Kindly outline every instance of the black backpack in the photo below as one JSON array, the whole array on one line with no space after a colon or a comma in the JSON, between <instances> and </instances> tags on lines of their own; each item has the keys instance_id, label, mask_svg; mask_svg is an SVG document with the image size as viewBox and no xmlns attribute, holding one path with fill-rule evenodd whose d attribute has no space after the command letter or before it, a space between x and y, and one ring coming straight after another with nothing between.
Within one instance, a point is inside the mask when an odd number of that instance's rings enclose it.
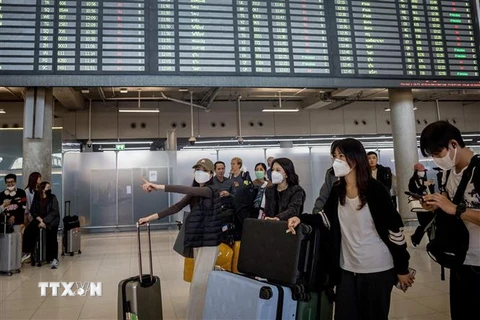
<instances>
[{"instance_id":1,"label":"black backpack","mask_svg":"<svg viewBox=\"0 0 480 320\"><path fill-rule=\"evenodd\" d=\"M445 278L444 268L450 268L463 265L469 246L469 233L463 220L459 219L454 215L450 215L439 209L435 211L436 215L431 224L428 228L427 232L429 239L426 249L429 255L433 260L441 265L441 277L443 281ZM458 187L452 202L457 205L464 201L464 195L466 187L472 176L472 170L480 164L480 156L477 155L472 158L468 167L464 172L460 183ZM480 176L480 166L475 171L475 178ZM447 172L447 179L448 181L449 172Z\"/></svg>"}]
</instances>

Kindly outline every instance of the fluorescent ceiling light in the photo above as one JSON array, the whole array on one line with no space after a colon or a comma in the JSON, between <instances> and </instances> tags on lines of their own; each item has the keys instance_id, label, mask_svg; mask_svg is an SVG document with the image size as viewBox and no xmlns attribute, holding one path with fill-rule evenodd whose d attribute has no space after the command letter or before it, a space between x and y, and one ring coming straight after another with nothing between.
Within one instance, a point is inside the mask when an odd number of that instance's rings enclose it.
<instances>
[{"instance_id":1,"label":"fluorescent ceiling light","mask_svg":"<svg viewBox=\"0 0 480 320\"><path fill-rule=\"evenodd\" d=\"M187 88L179 88L178 91L181 92L187 92L190 90Z\"/></svg>"},{"instance_id":2,"label":"fluorescent ceiling light","mask_svg":"<svg viewBox=\"0 0 480 320\"><path fill-rule=\"evenodd\" d=\"M126 88L120 88L120 93L128 93L128 89Z\"/></svg>"},{"instance_id":3,"label":"fluorescent ceiling light","mask_svg":"<svg viewBox=\"0 0 480 320\"><path fill-rule=\"evenodd\" d=\"M261 111L264 112L297 112L300 110L297 108L265 108Z\"/></svg>"},{"instance_id":4,"label":"fluorescent ceiling light","mask_svg":"<svg viewBox=\"0 0 480 320\"><path fill-rule=\"evenodd\" d=\"M154 142L152 141L111 141L93 141L92 144L95 145L115 145L119 144L132 145L151 144Z\"/></svg>"},{"instance_id":5,"label":"fluorescent ceiling light","mask_svg":"<svg viewBox=\"0 0 480 320\"><path fill-rule=\"evenodd\" d=\"M141 108L130 108L128 109L119 109L119 112L122 113L159 113L159 109L157 108L153 109Z\"/></svg>"},{"instance_id":6,"label":"fluorescent ceiling light","mask_svg":"<svg viewBox=\"0 0 480 320\"><path fill-rule=\"evenodd\" d=\"M4 109L0 109L0 114L5 114L6 112Z\"/></svg>"}]
</instances>

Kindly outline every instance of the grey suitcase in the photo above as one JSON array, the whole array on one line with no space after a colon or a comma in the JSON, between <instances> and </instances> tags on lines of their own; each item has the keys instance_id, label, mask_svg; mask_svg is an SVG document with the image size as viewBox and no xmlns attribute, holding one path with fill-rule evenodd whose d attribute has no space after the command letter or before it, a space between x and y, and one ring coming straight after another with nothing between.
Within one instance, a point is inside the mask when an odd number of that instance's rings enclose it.
<instances>
[{"instance_id":1,"label":"grey suitcase","mask_svg":"<svg viewBox=\"0 0 480 320\"><path fill-rule=\"evenodd\" d=\"M5 273L10 277L14 272L19 273L21 266L21 234L16 232L10 233L6 233L6 228L7 224L5 220L3 234L0 234L0 272ZM5 218L6 221L6 215Z\"/></svg>"},{"instance_id":2,"label":"grey suitcase","mask_svg":"<svg viewBox=\"0 0 480 320\"><path fill-rule=\"evenodd\" d=\"M212 271L209 276L207 285L205 302L203 316L203 320L232 320L236 319L241 320L247 319L274 320L296 320L297 301L292 300L292 292L290 288L249 278L241 275L223 271Z\"/></svg>"},{"instance_id":3,"label":"grey suitcase","mask_svg":"<svg viewBox=\"0 0 480 320\"><path fill-rule=\"evenodd\" d=\"M31 264L32 266L37 265L38 267L42 266L42 264L46 263L46 230L43 228L39 228L39 234L36 242L35 245L34 251L33 258L31 258Z\"/></svg>"},{"instance_id":4,"label":"grey suitcase","mask_svg":"<svg viewBox=\"0 0 480 320\"><path fill-rule=\"evenodd\" d=\"M137 222L138 249L139 269L139 276L133 277L120 281L118 288L118 320L140 319L143 320L163 320L161 289L160 278L153 275L153 269L151 243L150 228L150 224L147 222L147 228L149 248L149 253L150 275L142 274L141 242L140 239L140 227Z\"/></svg>"},{"instance_id":5,"label":"grey suitcase","mask_svg":"<svg viewBox=\"0 0 480 320\"><path fill-rule=\"evenodd\" d=\"M68 229L64 224L62 239L62 257L66 254L73 256L76 251L79 254L81 254L81 233L79 227L74 227L76 228ZM65 201L65 205L64 210L66 216L70 216L70 201Z\"/></svg>"}]
</instances>

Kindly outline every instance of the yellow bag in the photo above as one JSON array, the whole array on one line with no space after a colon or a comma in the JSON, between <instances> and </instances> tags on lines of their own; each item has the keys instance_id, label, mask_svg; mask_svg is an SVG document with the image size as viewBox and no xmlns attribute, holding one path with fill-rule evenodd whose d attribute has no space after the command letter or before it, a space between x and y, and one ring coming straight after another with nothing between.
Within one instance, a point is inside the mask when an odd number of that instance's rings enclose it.
<instances>
[{"instance_id":1,"label":"yellow bag","mask_svg":"<svg viewBox=\"0 0 480 320\"><path fill-rule=\"evenodd\" d=\"M227 245L222 243L219 247L219 251L218 256L216 262L216 266L220 267L227 271L232 271L232 263L234 254L233 253L233 249ZM184 271L183 280L190 283L193 277L194 265L194 258L185 258L184 263Z\"/></svg>"},{"instance_id":2,"label":"yellow bag","mask_svg":"<svg viewBox=\"0 0 480 320\"><path fill-rule=\"evenodd\" d=\"M232 272L237 273L239 273L237 266L238 266L239 254L240 250L240 246L241 242L239 241L235 241L233 249L233 257L232 268Z\"/></svg>"}]
</instances>

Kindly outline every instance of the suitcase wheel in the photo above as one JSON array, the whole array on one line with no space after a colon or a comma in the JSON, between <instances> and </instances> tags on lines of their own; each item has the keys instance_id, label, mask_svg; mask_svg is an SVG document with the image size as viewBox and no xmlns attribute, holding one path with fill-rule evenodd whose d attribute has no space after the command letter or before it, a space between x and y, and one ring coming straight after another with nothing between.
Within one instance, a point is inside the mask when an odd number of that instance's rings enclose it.
<instances>
[{"instance_id":1,"label":"suitcase wheel","mask_svg":"<svg viewBox=\"0 0 480 320\"><path fill-rule=\"evenodd\" d=\"M21 271L22 270L18 269L17 268L16 273L20 273Z\"/></svg>"},{"instance_id":2,"label":"suitcase wheel","mask_svg":"<svg viewBox=\"0 0 480 320\"><path fill-rule=\"evenodd\" d=\"M74 256L74 252L72 252L71 251L70 256Z\"/></svg>"},{"instance_id":3,"label":"suitcase wheel","mask_svg":"<svg viewBox=\"0 0 480 320\"><path fill-rule=\"evenodd\" d=\"M6 275L8 276L12 276L12 272L7 272Z\"/></svg>"},{"instance_id":4,"label":"suitcase wheel","mask_svg":"<svg viewBox=\"0 0 480 320\"><path fill-rule=\"evenodd\" d=\"M43 265L39 262L37 265L37 267L41 267Z\"/></svg>"},{"instance_id":5,"label":"suitcase wheel","mask_svg":"<svg viewBox=\"0 0 480 320\"><path fill-rule=\"evenodd\" d=\"M81 250L78 250L78 254L81 254L82 253Z\"/></svg>"},{"instance_id":6,"label":"suitcase wheel","mask_svg":"<svg viewBox=\"0 0 480 320\"><path fill-rule=\"evenodd\" d=\"M305 235L309 235L313 230L313 228L309 225L304 225L304 228L302 233Z\"/></svg>"},{"instance_id":7,"label":"suitcase wheel","mask_svg":"<svg viewBox=\"0 0 480 320\"><path fill-rule=\"evenodd\" d=\"M260 299L267 300L271 299L273 295L273 292L271 288L269 287L263 286L260 290L260 291L259 295Z\"/></svg>"},{"instance_id":8,"label":"suitcase wheel","mask_svg":"<svg viewBox=\"0 0 480 320\"><path fill-rule=\"evenodd\" d=\"M63 252L62 251L61 256L65 256L65 253Z\"/></svg>"}]
</instances>

